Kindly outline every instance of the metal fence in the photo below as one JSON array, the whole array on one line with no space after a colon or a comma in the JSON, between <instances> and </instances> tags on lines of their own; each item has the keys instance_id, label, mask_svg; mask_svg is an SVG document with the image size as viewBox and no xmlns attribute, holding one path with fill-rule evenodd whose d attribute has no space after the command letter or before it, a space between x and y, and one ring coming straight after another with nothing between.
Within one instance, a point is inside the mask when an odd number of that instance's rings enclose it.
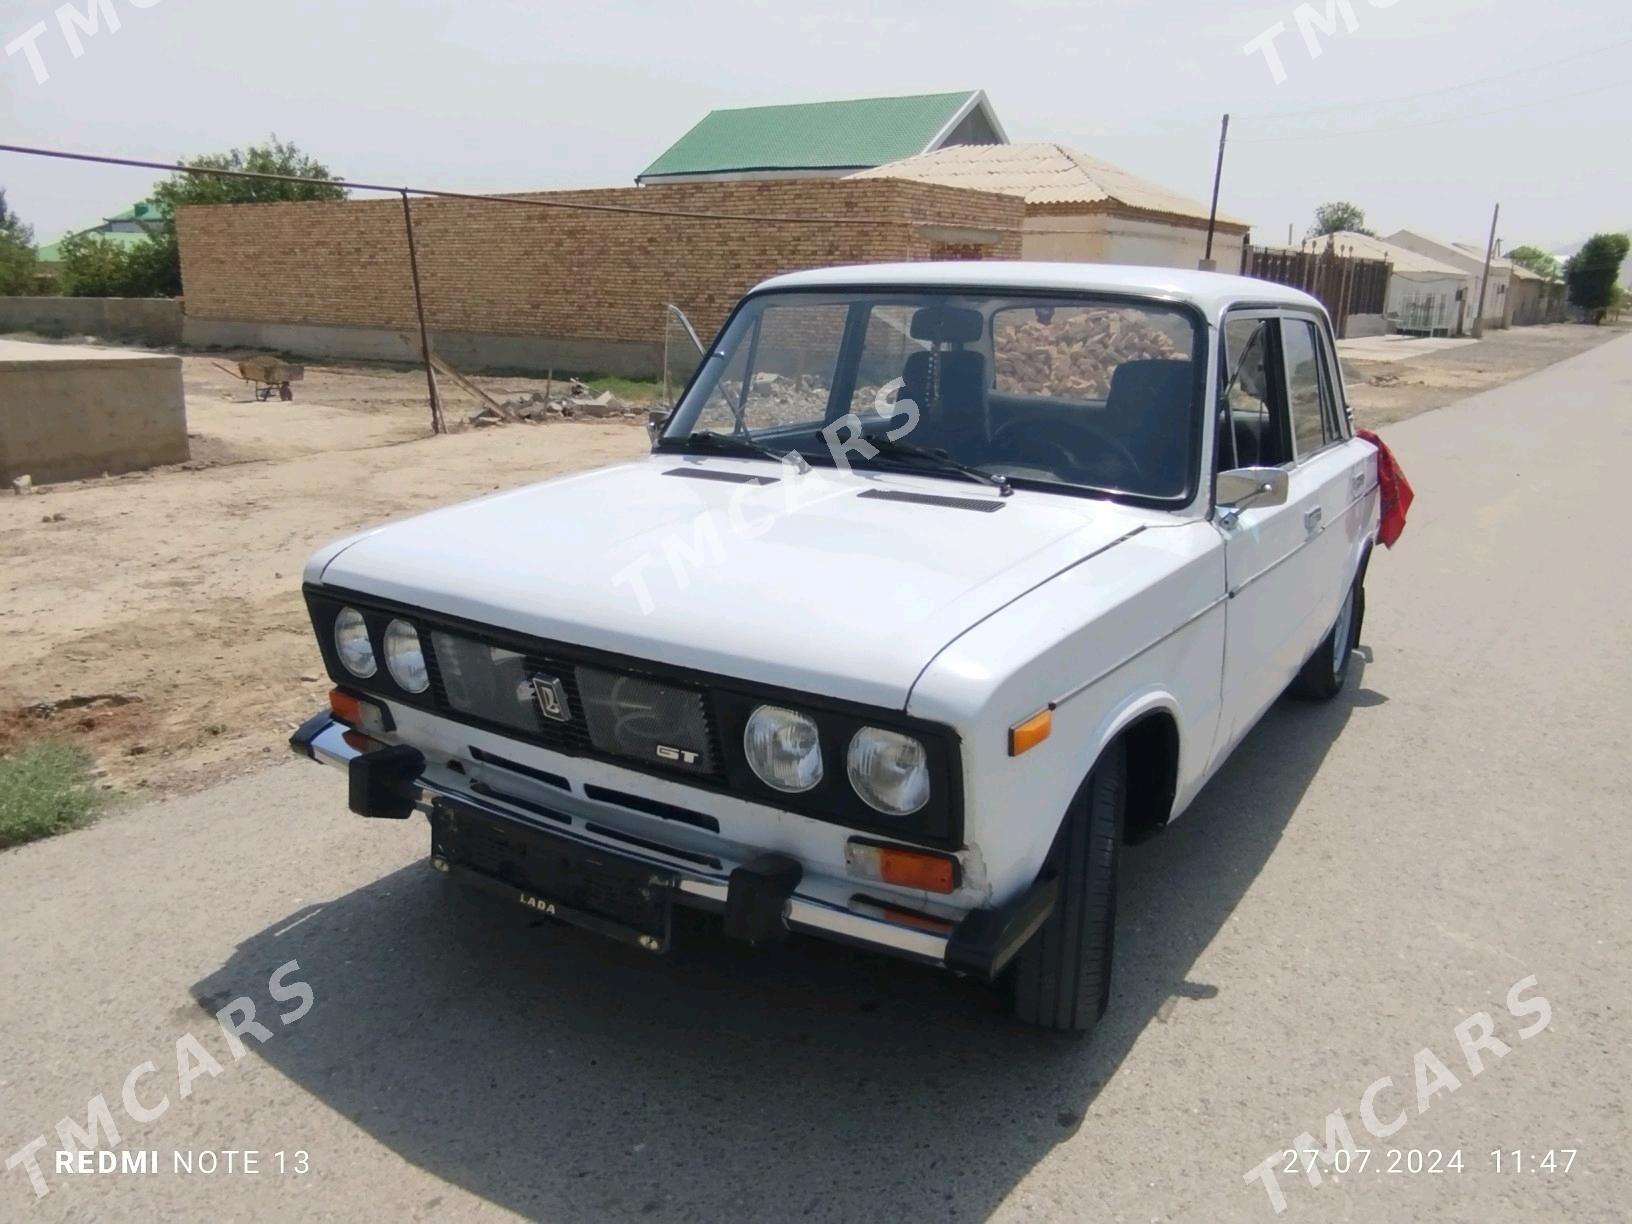
<instances>
[{"instance_id":1,"label":"metal fence","mask_svg":"<svg viewBox=\"0 0 1632 1224\"><path fill-rule=\"evenodd\" d=\"M1356 315L1381 315L1385 311L1392 268L1390 261L1359 258L1329 242L1322 247L1293 250L1257 248L1248 245L1243 248L1242 274L1305 291L1320 300L1330 315L1338 338L1346 338L1349 319Z\"/></svg>"}]
</instances>

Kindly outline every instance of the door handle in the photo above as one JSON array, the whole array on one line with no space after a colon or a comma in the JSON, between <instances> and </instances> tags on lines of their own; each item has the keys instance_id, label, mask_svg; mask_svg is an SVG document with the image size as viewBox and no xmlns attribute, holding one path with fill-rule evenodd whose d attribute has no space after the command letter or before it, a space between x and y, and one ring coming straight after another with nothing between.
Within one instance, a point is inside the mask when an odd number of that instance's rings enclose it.
<instances>
[{"instance_id":1,"label":"door handle","mask_svg":"<svg viewBox=\"0 0 1632 1224\"><path fill-rule=\"evenodd\" d=\"M1352 473L1351 479L1351 488L1355 493L1359 493L1364 489L1367 479L1367 475L1364 469Z\"/></svg>"},{"instance_id":2,"label":"door handle","mask_svg":"<svg viewBox=\"0 0 1632 1224\"><path fill-rule=\"evenodd\" d=\"M1323 515L1322 507L1316 506L1306 511L1303 517L1303 522L1307 533L1313 533L1319 528Z\"/></svg>"}]
</instances>

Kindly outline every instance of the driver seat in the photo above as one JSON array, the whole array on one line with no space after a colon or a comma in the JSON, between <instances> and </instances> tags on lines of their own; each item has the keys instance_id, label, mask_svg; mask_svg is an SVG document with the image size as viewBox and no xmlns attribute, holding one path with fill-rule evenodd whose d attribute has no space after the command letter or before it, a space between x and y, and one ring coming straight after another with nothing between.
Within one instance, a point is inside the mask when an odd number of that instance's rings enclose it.
<instances>
[{"instance_id":1,"label":"driver seat","mask_svg":"<svg viewBox=\"0 0 1632 1224\"><path fill-rule=\"evenodd\" d=\"M1102 417L1110 433L1123 443L1139 463L1153 492L1178 493L1185 487L1187 463L1192 444L1193 424L1190 420L1194 379L1194 364L1188 359L1141 359L1124 362L1114 370Z\"/></svg>"},{"instance_id":2,"label":"driver seat","mask_svg":"<svg viewBox=\"0 0 1632 1224\"><path fill-rule=\"evenodd\" d=\"M911 399L920 409L921 422L912 439L913 444L954 449L962 443L985 441L987 433L987 365L984 355L975 351L952 349L913 352L907 359L903 371L903 385L897 399Z\"/></svg>"}]
</instances>

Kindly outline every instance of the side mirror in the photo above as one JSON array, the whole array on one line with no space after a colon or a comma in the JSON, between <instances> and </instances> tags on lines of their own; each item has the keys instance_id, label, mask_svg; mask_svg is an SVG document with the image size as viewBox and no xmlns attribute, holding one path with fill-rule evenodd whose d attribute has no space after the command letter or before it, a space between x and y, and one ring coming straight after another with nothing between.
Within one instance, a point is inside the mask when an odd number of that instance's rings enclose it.
<instances>
[{"instance_id":1,"label":"side mirror","mask_svg":"<svg viewBox=\"0 0 1632 1224\"><path fill-rule=\"evenodd\" d=\"M672 409L654 409L647 412L645 426L650 442L655 445L664 427L672 413Z\"/></svg>"},{"instance_id":2,"label":"side mirror","mask_svg":"<svg viewBox=\"0 0 1632 1224\"><path fill-rule=\"evenodd\" d=\"M1289 477L1286 471L1277 467L1247 467L1220 473L1216 479L1216 503L1219 509L1230 513L1232 519L1242 511L1252 507L1270 507L1286 504L1289 492Z\"/></svg>"}]
</instances>

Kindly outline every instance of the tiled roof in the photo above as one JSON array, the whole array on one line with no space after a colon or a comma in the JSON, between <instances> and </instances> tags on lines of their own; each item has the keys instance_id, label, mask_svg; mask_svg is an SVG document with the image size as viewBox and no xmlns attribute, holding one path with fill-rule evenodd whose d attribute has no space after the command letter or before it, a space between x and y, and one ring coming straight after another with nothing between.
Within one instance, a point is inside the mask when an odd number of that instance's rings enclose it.
<instances>
[{"instance_id":1,"label":"tiled roof","mask_svg":"<svg viewBox=\"0 0 1632 1224\"><path fill-rule=\"evenodd\" d=\"M1458 268L1384 239L1351 231L1341 231L1331 236L1339 250L1363 259L1387 260L1393 263L1395 273L1425 273L1440 277L1464 277L1469 274ZM1324 248L1325 237L1317 240Z\"/></svg>"},{"instance_id":2,"label":"tiled roof","mask_svg":"<svg viewBox=\"0 0 1632 1224\"><path fill-rule=\"evenodd\" d=\"M893 177L1023 196L1029 205L1112 204L1134 210L1204 220L1208 217L1208 205L1138 177L1118 167L1062 145L1048 142L977 146L951 146L861 172L855 178ZM1218 221L1229 228L1246 229L1250 223L1221 214Z\"/></svg>"}]
</instances>

